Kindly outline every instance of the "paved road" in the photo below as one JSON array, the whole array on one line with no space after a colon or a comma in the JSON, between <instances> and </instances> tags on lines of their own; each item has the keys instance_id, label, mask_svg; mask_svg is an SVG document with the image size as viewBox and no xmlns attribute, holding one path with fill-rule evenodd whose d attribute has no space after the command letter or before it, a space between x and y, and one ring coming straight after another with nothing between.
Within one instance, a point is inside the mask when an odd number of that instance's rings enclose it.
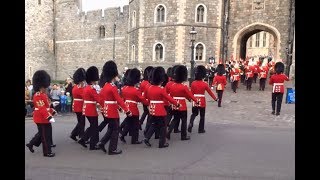
<instances>
[{"instance_id":1,"label":"paved road","mask_svg":"<svg viewBox=\"0 0 320 180\"><path fill-rule=\"evenodd\" d=\"M281 179L290 180L295 179L295 159L294 104L283 104L281 115L277 117L270 114L271 110L270 97L271 99L270 87L264 91L257 91L258 87L255 83L252 91L245 91L241 84L238 93L233 93L228 89L224 93L222 108L218 108L216 102L209 102L206 114L206 134L197 134L197 118L190 141L180 141L178 133L172 135L169 148L163 149L156 148L158 141L152 140L153 147L149 148L144 145L134 145L119 143L119 147L125 152L118 156L110 156L98 151L88 151L67 137L75 124L75 116L71 115L59 116L55 118L57 122L53 126L54 142L58 145L54 150L56 157L52 158L43 158L41 148L36 148L36 152L32 154L26 149L25 153L26 165L26 179L39 180L55 180L59 179L68 180L163 180L167 179L174 180L258 180ZM36 133L36 128L31 119L26 119L26 142ZM105 133L105 129L100 136Z\"/></svg>"}]
</instances>

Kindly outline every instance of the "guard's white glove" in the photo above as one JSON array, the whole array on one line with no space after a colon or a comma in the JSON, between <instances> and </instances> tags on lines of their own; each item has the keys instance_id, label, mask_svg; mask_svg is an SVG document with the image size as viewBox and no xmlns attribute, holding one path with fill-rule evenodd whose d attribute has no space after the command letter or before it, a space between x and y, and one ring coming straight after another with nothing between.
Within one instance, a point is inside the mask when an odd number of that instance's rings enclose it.
<instances>
[{"instance_id":1,"label":"guard's white glove","mask_svg":"<svg viewBox=\"0 0 320 180\"><path fill-rule=\"evenodd\" d=\"M56 119L52 118L48 121L51 123L55 122L55 120Z\"/></svg>"}]
</instances>

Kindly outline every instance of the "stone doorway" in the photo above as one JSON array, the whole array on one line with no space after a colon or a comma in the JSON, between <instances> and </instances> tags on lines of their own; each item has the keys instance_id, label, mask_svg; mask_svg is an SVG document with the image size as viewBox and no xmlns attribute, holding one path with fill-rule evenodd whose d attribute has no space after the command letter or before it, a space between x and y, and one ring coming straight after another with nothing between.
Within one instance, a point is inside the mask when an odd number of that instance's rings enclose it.
<instances>
[{"instance_id":1,"label":"stone doorway","mask_svg":"<svg viewBox=\"0 0 320 180\"><path fill-rule=\"evenodd\" d=\"M233 39L233 57L236 59L245 59L247 55L247 42L250 37L255 34L264 31L270 33L273 37L274 42L273 45L272 50L273 48L273 53L272 55L274 59L279 59L281 54L280 53L280 41L281 43L280 35L279 31L277 29L270 25L262 23L254 23L252 24L247 26L243 28L239 31L236 34Z\"/></svg>"}]
</instances>

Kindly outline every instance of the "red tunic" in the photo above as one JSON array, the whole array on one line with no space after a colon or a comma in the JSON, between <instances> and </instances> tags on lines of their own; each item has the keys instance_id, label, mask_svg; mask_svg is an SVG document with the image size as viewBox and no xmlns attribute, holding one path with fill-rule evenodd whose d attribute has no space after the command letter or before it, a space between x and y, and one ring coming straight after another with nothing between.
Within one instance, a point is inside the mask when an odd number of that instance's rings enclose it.
<instances>
[{"instance_id":1,"label":"red tunic","mask_svg":"<svg viewBox=\"0 0 320 180\"><path fill-rule=\"evenodd\" d=\"M147 86L151 84L146 80L143 80L140 85L140 91L142 92L142 96L143 95L145 91Z\"/></svg>"},{"instance_id":2,"label":"red tunic","mask_svg":"<svg viewBox=\"0 0 320 180\"><path fill-rule=\"evenodd\" d=\"M119 106L126 112L128 111L128 107L125 105L123 100L120 96L117 88L114 84L110 83L106 83L103 87L99 95L100 95L100 104L104 104L103 107L103 113L105 117L110 118L119 118Z\"/></svg>"},{"instance_id":3,"label":"red tunic","mask_svg":"<svg viewBox=\"0 0 320 180\"><path fill-rule=\"evenodd\" d=\"M73 112L82 112L83 104L83 93L84 87L78 86L80 85L75 85L72 90L73 100L73 104L72 106Z\"/></svg>"},{"instance_id":4,"label":"red tunic","mask_svg":"<svg viewBox=\"0 0 320 180\"><path fill-rule=\"evenodd\" d=\"M260 68L259 69L259 78L267 78L268 70L268 66L264 66Z\"/></svg>"},{"instance_id":5,"label":"red tunic","mask_svg":"<svg viewBox=\"0 0 320 180\"><path fill-rule=\"evenodd\" d=\"M83 98L84 102L83 107L82 113L83 111L83 115L88 116L98 116L97 109L97 103L101 102L98 94L96 90L93 86L94 85L87 85L83 90Z\"/></svg>"},{"instance_id":6,"label":"red tunic","mask_svg":"<svg viewBox=\"0 0 320 180\"><path fill-rule=\"evenodd\" d=\"M193 95L187 86L181 83L175 83L171 86L170 91L170 96L172 96L181 106L178 108L174 106L173 105L173 109L180 111L187 111L186 98L188 99L192 99L195 102L197 102L197 100Z\"/></svg>"},{"instance_id":7,"label":"red tunic","mask_svg":"<svg viewBox=\"0 0 320 180\"><path fill-rule=\"evenodd\" d=\"M165 88L167 93L170 95L170 89L173 84L175 84L175 82L174 81L170 81L166 84Z\"/></svg>"},{"instance_id":8,"label":"red tunic","mask_svg":"<svg viewBox=\"0 0 320 180\"><path fill-rule=\"evenodd\" d=\"M269 80L269 84L273 86L273 88L272 92L275 93L284 93L284 81L289 81L289 78L284 74L275 74L271 76Z\"/></svg>"},{"instance_id":9,"label":"red tunic","mask_svg":"<svg viewBox=\"0 0 320 180\"><path fill-rule=\"evenodd\" d=\"M196 80L191 83L191 91L196 99L199 101L199 105L197 105L194 103L193 102L193 106L204 107L206 107L205 91L207 91L211 97L215 100L217 99L216 97L209 87L207 83L202 80Z\"/></svg>"},{"instance_id":10,"label":"red tunic","mask_svg":"<svg viewBox=\"0 0 320 180\"><path fill-rule=\"evenodd\" d=\"M50 107L49 99L46 93L40 92L36 92L33 97L34 110L33 115L33 119L35 123L47 124L50 123L49 120L52 116L53 112L55 112L55 110L51 108Z\"/></svg>"},{"instance_id":11,"label":"red tunic","mask_svg":"<svg viewBox=\"0 0 320 180\"><path fill-rule=\"evenodd\" d=\"M254 67L252 66L248 66L245 71L245 74L247 78L250 78L254 76L253 71L254 71Z\"/></svg>"},{"instance_id":12,"label":"red tunic","mask_svg":"<svg viewBox=\"0 0 320 180\"><path fill-rule=\"evenodd\" d=\"M122 89L122 96L124 100L124 101L128 108L132 113L132 115L137 116L139 116L139 110L137 104L138 102L142 102L145 105L149 105L149 102L143 97L141 92L139 89L132 86L124 86Z\"/></svg>"},{"instance_id":13,"label":"red tunic","mask_svg":"<svg viewBox=\"0 0 320 180\"><path fill-rule=\"evenodd\" d=\"M240 79L240 70L236 68L232 68L231 73L230 71L230 76L233 82L234 81L239 81Z\"/></svg>"},{"instance_id":14,"label":"red tunic","mask_svg":"<svg viewBox=\"0 0 320 180\"><path fill-rule=\"evenodd\" d=\"M216 75L213 80L212 86L217 85L216 89L219 90L224 90L225 87L227 83L226 78L224 75Z\"/></svg>"},{"instance_id":15,"label":"red tunic","mask_svg":"<svg viewBox=\"0 0 320 180\"><path fill-rule=\"evenodd\" d=\"M253 72L254 74L258 74L260 66L259 68L259 64L258 66L257 64L253 66Z\"/></svg>"},{"instance_id":16,"label":"red tunic","mask_svg":"<svg viewBox=\"0 0 320 180\"><path fill-rule=\"evenodd\" d=\"M166 110L164 107L164 100L167 100L171 103L177 106L179 104L174 99L167 94L164 88L159 86L152 85L145 91L145 95L147 99L148 99L150 103L149 107L149 111L150 115L157 116L166 116L167 114Z\"/></svg>"}]
</instances>

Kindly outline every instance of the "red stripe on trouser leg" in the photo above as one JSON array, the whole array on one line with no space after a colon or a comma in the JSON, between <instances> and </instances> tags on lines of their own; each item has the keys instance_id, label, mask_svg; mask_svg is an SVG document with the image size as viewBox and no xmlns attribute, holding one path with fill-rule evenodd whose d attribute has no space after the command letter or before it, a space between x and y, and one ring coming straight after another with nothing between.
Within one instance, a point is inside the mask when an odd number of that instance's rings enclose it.
<instances>
[{"instance_id":1,"label":"red stripe on trouser leg","mask_svg":"<svg viewBox=\"0 0 320 180\"><path fill-rule=\"evenodd\" d=\"M45 152L43 153L48 154L48 148L45 135L45 129L43 125L41 125L42 129L43 143L44 148L45 146L44 150L45 148Z\"/></svg>"}]
</instances>

